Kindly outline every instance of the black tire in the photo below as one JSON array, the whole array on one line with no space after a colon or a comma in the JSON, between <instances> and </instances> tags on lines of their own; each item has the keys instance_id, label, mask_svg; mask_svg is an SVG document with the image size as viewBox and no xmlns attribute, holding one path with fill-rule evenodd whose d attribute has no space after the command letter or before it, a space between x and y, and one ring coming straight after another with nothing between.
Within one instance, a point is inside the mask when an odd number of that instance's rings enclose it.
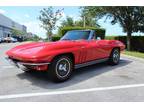
<instances>
[{"instance_id":1,"label":"black tire","mask_svg":"<svg viewBox=\"0 0 144 108\"><path fill-rule=\"evenodd\" d=\"M120 52L119 48L114 48L111 53L109 59L109 64L111 65L115 65L119 64L120 56Z\"/></svg>"},{"instance_id":2,"label":"black tire","mask_svg":"<svg viewBox=\"0 0 144 108\"><path fill-rule=\"evenodd\" d=\"M69 56L63 55L64 56L59 56L55 58L54 59L50 65L49 66L48 72L49 78L55 82L62 82L70 78L70 77L72 73L73 68L73 64L72 60Z\"/></svg>"}]
</instances>

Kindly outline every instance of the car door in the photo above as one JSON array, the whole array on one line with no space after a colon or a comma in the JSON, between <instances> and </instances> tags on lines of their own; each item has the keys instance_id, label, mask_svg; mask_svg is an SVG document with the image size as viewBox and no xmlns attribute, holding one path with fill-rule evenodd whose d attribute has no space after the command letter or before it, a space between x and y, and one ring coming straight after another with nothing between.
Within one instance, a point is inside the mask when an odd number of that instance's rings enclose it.
<instances>
[{"instance_id":1,"label":"car door","mask_svg":"<svg viewBox=\"0 0 144 108\"><path fill-rule=\"evenodd\" d=\"M90 40L92 41L85 41L85 43L82 47L81 45L80 51L79 62L82 63L95 60L100 58L100 56L101 50L99 46L97 45L95 40Z\"/></svg>"},{"instance_id":2,"label":"car door","mask_svg":"<svg viewBox=\"0 0 144 108\"><path fill-rule=\"evenodd\" d=\"M87 49L87 58L90 62L92 60L96 60L102 58L103 58L104 54L103 48L98 44L96 40L91 40L90 42L89 40L89 45Z\"/></svg>"},{"instance_id":3,"label":"car door","mask_svg":"<svg viewBox=\"0 0 144 108\"><path fill-rule=\"evenodd\" d=\"M98 57L95 57L97 59L98 58L99 59L109 57L111 49L110 45L109 45L107 40L95 40L95 49L98 50L94 52L97 53L98 53ZM95 55L97 56L97 54Z\"/></svg>"},{"instance_id":4,"label":"car door","mask_svg":"<svg viewBox=\"0 0 144 108\"><path fill-rule=\"evenodd\" d=\"M83 44L83 46L81 46L80 51L79 62L82 63L95 60L103 58L108 57L108 51L109 47L107 43L105 42L102 41L104 40L97 40L96 41L95 36L93 36L94 38L90 40L86 41L81 41Z\"/></svg>"},{"instance_id":5,"label":"car door","mask_svg":"<svg viewBox=\"0 0 144 108\"><path fill-rule=\"evenodd\" d=\"M85 43L85 46L83 46L81 52L82 50L81 58L84 58L80 60L82 60L82 62L86 62L95 60L107 57L107 51L106 53L107 49L107 45L105 44L104 46L103 42L100 41L102 40L96 40L95 37L94 35L94 38L88 41L85 41L86 45Z\"/></svg>"},{"instance_id":6,"label":"car door","mask_svg":"<svg viewBox=\"0 0 144 108\"><path fill-rule=\"evenodd\" d=\"M94 60L104 58L109 57L110 53L111 50L109 49L111 49L109 43L108 45L108 40L101 40L101 38L97 36L96 35L94 31L92 38L89 42L90 54L88 55L91 55L91 60Z\"/></svg>"}]
</instances>

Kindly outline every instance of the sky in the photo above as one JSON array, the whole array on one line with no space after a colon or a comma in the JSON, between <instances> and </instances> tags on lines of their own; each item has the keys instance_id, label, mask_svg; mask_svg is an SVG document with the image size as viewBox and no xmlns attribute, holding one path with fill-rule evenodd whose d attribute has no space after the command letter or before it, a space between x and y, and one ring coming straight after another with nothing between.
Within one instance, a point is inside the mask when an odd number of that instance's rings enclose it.
<instances>
[{"instance_id":1,"label":"sky","mask_svg":"<svg viewBox=\"0 0 144 108\"><path fill-rule=\"evenodd\" d=\"M38 18L38 17L40 14L40 10L47 7L41 6L1 6L0 9L0 13L10 18L14 21L19 23L20 24L27 26L27 31L36 34L41 37L45 38L46 36L46 31L40 26L41 24ZM101 27L106 29L106 35L109 36L113 35L114 36L121 35L125 35L127 34L123 33L122 29L119 24L111 25L110 20L110 19L105 22L105 18L103 18L99 20L98 23ZM67 16L73 17L75 21L76 20L80 18L80 11L79 7L74 6L70 7L71 6L65 6L61 7L57 6L58 7L53 7L55 11L58 9L62 9L64 8L63 12L63 16L57 24L59 26L62 20L64 20L66 17ZM54 32L55 34L57 30L55 30Z\"/></svg>"}]
</instances>

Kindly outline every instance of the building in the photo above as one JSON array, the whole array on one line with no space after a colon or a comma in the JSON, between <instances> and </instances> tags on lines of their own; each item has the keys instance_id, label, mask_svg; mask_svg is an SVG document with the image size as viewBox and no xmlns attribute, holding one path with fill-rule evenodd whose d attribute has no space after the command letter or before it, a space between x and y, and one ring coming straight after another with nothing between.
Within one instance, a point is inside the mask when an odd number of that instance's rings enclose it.
<instances>
[{"instance_id":1,"label":"building","mask_svg":"<svg viewBox=\"0 0 144 108\"><path fill-rule=\"evenodd\" d=\"M14 28L21 31L26 32L27 32L27 27L23 25L19 24L11 19L1 14L0 15L0 37L3 38L9 36L11 36L11 30Z\"/></svg>"},{"instance_id":2,"label":"building","mask_svg":"<svg viewBox=\"0 0 144 108\"><path fill-rule=\"evenodd\" d=\"M27 35L28 38L32 38L36 35L30 32L28 32Z\"/></svg>"}]
</instances>

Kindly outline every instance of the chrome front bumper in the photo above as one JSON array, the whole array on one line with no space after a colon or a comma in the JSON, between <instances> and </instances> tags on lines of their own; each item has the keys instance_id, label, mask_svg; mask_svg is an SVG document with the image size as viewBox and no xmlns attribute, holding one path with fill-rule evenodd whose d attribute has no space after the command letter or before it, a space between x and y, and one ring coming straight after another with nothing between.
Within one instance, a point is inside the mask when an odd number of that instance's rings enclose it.
<instances>
[{"instance_id":1,"label":"chrome front bumper","mask_svg":"<svg viewBox=\"0 0 144 108\"><path fill-rule=\"evenodd\" d=\"M6 57L6 61L7 59L11 65L12 63L12 65L22 69L23 70L25 70L26 67L30 67L29 68L31 67L40 66L51 64L49 62L45 63L47 62L41 63L30 63L18 61L16 61L8 57Z\"/></svg>"}]
</instances>

